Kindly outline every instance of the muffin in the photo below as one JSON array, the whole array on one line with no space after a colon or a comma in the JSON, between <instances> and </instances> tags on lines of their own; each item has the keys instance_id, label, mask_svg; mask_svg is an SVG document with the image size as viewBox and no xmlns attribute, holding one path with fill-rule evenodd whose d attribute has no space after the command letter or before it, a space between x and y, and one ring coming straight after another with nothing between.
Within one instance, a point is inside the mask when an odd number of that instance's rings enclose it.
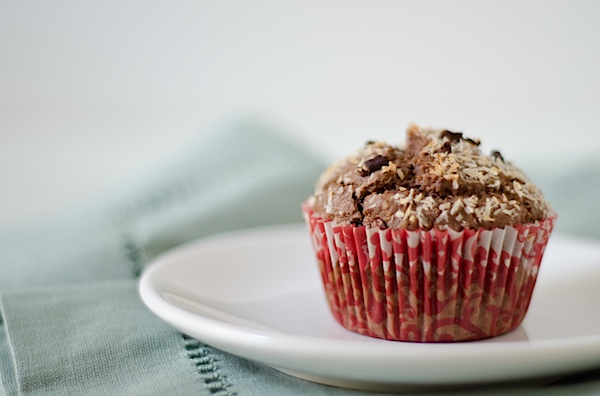
<instances>
[{"instance_id":1,"label":"muffin","mask_svg":"<svg viewBox=\"0 0 600 396\"><path fill-rule=\"evenodd\" d=\"M303 203L302 208L310 233L330 310L337 321L347 329L364 335L391 340L422 342L443 342L477 340L498 335L514 329L522 322L527 311L544 251L556 217L541 193L520 170L505 160L497 150L486 156L480 151L480 141L465 137L459 132L422 128L411 124L407 130L407 141L403 147L370 141L356 154L331 165L316 183L314 194Z\"/></svg>"}]
</instances>

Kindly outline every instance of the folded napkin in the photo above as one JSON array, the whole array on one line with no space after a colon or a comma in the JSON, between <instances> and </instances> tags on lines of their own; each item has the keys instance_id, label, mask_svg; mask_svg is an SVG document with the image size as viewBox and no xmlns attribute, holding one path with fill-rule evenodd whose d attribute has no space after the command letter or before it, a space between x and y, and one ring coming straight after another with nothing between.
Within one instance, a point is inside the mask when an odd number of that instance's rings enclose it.
<instances>
[{"instance_id":1,"label":"folded napkin","mask_svg":"<svg viewBox=\"0 0 600 396\"><path fill-rule=\"evenodd\" d=\"M311 191L317 176L325 168L323 163L301 149L256 125L242 124L215 135L168 167L97 204L75 209L44 223L0 232L0 315L0 395L165 395L315 395L370 394L315 384L286 375L267 366L230 355L183 335L154 316L139 300L137 280L147 264L158 254L182 243L213 233L262 225L301 221L299 204ZM589 394L600 391L600 371L574 378L552 386L517 388L512 392L527 395ZM505 388L487 388L485 394L504 394Z\"/></svg>"}]
</instances>

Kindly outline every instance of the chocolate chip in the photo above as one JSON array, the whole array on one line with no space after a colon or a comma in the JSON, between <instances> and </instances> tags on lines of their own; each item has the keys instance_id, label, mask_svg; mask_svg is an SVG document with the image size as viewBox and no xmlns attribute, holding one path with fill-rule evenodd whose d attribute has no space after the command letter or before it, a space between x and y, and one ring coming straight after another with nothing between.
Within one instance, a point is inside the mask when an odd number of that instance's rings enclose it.
<instances>
[{"instance_id":1,"label":"chocolate chip","mask_svg":"<svg viewBox=\"0 0 600 396\"><path fill-rule=\"evenodd\" d=\"M440 135L440 138L447 138L451 141L456 142L460 141L462 138L462 132L454 132L447 130L443 130Z\"/></svg>"},{"instance_id":2,"label":"chocolate chip","mask_svg":"<svg viewBox=\"0 0 600 396\"><path fill-rule=\"evenodd\" d=\"M381 169L384 166L388 165L389 161L388 159L380 155L378 155L366 161L363 166L357 169L357 170L361 176L367 176L376 171Z\"/></svg>"},{"instance_id":3,"label":"chocolate chip","mask_svg":"<svg viewBox=\"0 0 600 396\"><path fill-rule=\"evenodd\" d=\"M370 140L366 142L365 145L372 145L376 143L375 141Z\"/></svg>"},{"instance_id":4,"label":"chocolate chip","mask_svg":"<svg viewBox=\"0 0 600 396\"><path fill-rule=\"evenodd\" d=\"M491 156L496 160L496 159L500 159L503 163L504 161L504 159L501 154L498 150L494 150L491 152Z\"/></svg>"},{"instance_id":5,"label":"chocolate chip","mask_svg":"<svg viewBox=\"0 0 600 396\"><path fill-rule=\"evenodd\" d=\"M452 151L452 144L451 146L450 142L445 142L440 149L440 152L451 153Z\"/></svg>"},{"instance_id":6,"label":"chocolate chip","mask_svg":"<svg viewBox=\"0 0 600 396\"><path fill-rule=\"evenodd\" d=\"M463 133L461 132L454 132L447 130L443 130L440 135L440 139L446 138L450 141L453 142L457 142L461 140L463 140L476 146L477 146L481 145L479 140L474 140L470 138L467 138L463 137Z\"/></svg>"},{"instance_id":7,"label":"chocolate chip","mask_svg":"<svg viewBox=\"0 0 600 396\"><path fill-rule=\"evenodd\" d=\"M470 143L476 146L478 146L482 143L478 140L474 140L470 138L464 138L465 141Z\"/></svg>"}]
</instances>

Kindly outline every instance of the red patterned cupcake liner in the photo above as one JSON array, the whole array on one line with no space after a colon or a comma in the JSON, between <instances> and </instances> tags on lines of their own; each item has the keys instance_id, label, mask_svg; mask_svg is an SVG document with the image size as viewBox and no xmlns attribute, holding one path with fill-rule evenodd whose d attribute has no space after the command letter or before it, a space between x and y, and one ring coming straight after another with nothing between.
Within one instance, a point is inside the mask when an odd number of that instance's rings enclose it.
<instances>
[{"instance_id":1,"label":"red patterned cupcake liner","mask_svg":"<svg viewBox=\"0 0 600 396\"><path fill-rule=\"evenodd\" d=\"M544 251L555 221L555 214L535 223L495 229L431 230L382 229L363 226L336 226L330 221L315 217L308 205L303 205L303 211L309 229L329 306L334 317L345 328L364 335L391 340L422 342L443 342L475 340L494 336L513 330L522 322L527 311Z\"/></svg>"}]
</instances>

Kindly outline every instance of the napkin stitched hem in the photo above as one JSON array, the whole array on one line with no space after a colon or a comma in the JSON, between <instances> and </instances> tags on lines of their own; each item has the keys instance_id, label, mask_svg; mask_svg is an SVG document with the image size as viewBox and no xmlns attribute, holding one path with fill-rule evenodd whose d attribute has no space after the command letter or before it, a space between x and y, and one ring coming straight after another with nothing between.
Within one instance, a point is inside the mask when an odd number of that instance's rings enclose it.
<instances>
[{"instance_id":1,"label":"napkin stitched hem","mask_svg":"<svg viewBox=\"0 0 600 396\"><path fill-rule=\"evenodd\" d=\"M123 233L123 247L126 258L130 265L130 269L131 273L135 279L139 278L146 263L146 261L144 258L144 250L143 246L136 237L131 234L133 233Z\"/></svg>"},{"instance_id":2,"label":"napkin stitched hem","mask_svg":"<svg viewBox=\"0 0 600 396\"><path fill-rule=\"evenodd\" d=\"M197 372L201 377L205 386L212 395L219 396L232 396L237 395L237 392L233 391L231 383L228 380L227 376L223 374L215 358L211 353L210 349L200 342L184 334L181 334L188 357L194 364Z\"/></svg>"}]
</instances>

